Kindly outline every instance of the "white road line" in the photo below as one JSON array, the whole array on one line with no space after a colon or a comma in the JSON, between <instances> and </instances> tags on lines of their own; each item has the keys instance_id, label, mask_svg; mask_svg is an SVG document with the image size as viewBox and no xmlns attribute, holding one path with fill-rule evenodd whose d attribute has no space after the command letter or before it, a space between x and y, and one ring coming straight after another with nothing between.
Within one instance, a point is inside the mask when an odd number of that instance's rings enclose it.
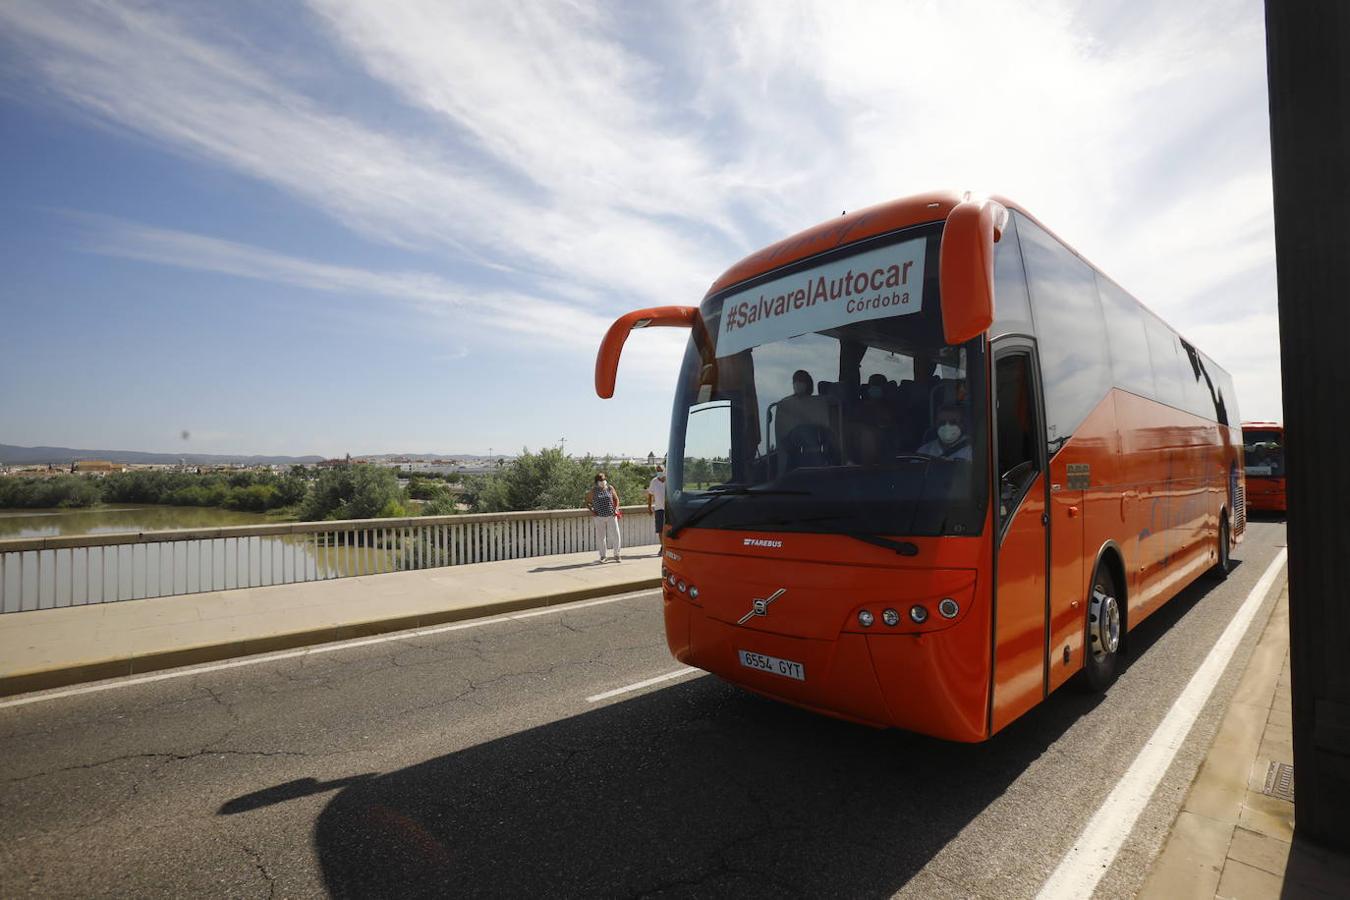
<instances>
[{"instance_id":1,"label":"white road line","mask_svg":"<svg viewBox=\"0 0 1350 900\"><path fill-rule=\"evenodd\" d=\"M585 698L588 702L597 702L663 682L695 673L704 674L701 670L694 668L685 668L641 681L627 686L618 688Z\"/></svg>"},{"instance_id":2,"label":"white road line","mask_svg":"<svg viewBox=\"0 0 1350 900\"><path fill-rule=\"evenodd\" d=\"M1037 900L1076 900L1090 897L1122 846L1191 729L1286 561L1287 549L1281 548L1243 603L1206 658L1145 745L1040 890Z\"/></svg>"},{"instance_id":3,"label":"white road line","mask_svg":"<svg viewBox=\"0 0 1350 900\"><path fill-rule=\"evenodd\" d=\"M81 687L51 691L0 701L0 709L37 703L166 680L332 652L508 622L613 603L651 594L655 589L645 590L592 600L551 606L526 612L510 614L373 637L326 644L289 651L246 657L230 661L171 670L152 675L128 677Z\"/></svg>"}]
</instances>

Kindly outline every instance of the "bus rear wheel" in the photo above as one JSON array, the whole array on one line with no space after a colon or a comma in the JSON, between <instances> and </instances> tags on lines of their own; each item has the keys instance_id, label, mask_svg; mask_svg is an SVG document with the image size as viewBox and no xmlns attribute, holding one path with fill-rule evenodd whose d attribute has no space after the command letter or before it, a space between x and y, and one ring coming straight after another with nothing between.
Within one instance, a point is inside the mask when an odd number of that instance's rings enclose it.
<instances>
[{"instance_id":1,"label":"bus rear wheel","mask_svg":"<svg viewBox=\"0 0 1350 900\"><path fill-rule=\"evenodd\" d=\"M1221 516L1218 534L1217 556L1216 562L1208 574L1216 580L1225 580L1228 576L1230 568L1230 532L1227 515L1225 514Z\"/></svg>"},{"instance_id":2,"label":"bus rear wheel","mask_svg":"<svg viewBox=\"0 0 1350 900\"><path fill-rule=\"evenodd\" d=\"M1086 652L1084 675L1086 687L1095 692L1104 691L1117 679L1120 662L1122 631L1122 617L1118 592L1112 572L1105 565L1100 565L1093 579L1093 585L1088 605Z\"/></svg>"}]
</instances>

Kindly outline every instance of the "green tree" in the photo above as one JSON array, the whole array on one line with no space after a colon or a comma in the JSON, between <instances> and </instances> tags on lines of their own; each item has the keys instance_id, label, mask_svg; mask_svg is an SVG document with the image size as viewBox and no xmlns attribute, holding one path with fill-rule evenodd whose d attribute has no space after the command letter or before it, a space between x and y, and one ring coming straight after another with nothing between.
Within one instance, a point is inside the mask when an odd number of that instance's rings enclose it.
<instances>
[{"instance_id":1,"label":"green tree","mask_svg":"<svg viewBox=\"0 0 1350 900\"><path fill-rule=\"evenodd\" d=\"M427 502L422 506L421 514L425 516L432 516L453 515L459 512L455 499L447 493Z\"/></svg>"},{"instance_id":2,"label":"green tree","mask_svg":"<svg viewBox=\"0 0 1350 900\"><path fill-rule=\"evenodd\" d=\"M603 469L624 505L644 504L646 488L654 474L654 467L623 462L615 466L599 466L591 456L576 458L565 455L560 448L546 448L535 454L527 449L498 471L467 481L465 499L476 512L492 512L576 508L584 505L584 495L593 486L595 474Z\"/></svg>"},{"instance_id":3,"label":"green tree","mask_svg":"<svg viewBox=\"0 0 1350 900\"><path fill-rule=\"evenodd\" d=\"M23 477L0 478L0 508L78 508L92 506L101 500L101 492L96 478L79 475L61 475L41 478Z\"/></svg>"},{"instance_id":4,"label":"green tree","mask_svg":"<svg viewBox=\"0 0 1350 900\"><path fill-rule=\"evenodd\" d=\"M315 480L300 510L301 518L309 521L403 516L407 515L397 477L393 471L385 467L366 465L354 465L324 469Z\"/></svg>"}]
</instances>

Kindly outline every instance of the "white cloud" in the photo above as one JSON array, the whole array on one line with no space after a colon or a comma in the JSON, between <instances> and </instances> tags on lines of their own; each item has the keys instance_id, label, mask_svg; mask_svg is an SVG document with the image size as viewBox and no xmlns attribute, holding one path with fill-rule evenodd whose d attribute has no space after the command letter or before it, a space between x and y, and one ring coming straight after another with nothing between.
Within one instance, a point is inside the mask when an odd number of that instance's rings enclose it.
<instances>
[{"instance_id":1,"label":"white cloud","mask_svg":"<svg viewBox=\"0 0 1350 900\"><path fill-rule=\"evenodd\" d=\"M374 239L446 250L466 261L555 280L563 277L609 295L618 292L643 301L668 298L671 291L696 297L715 266L706 243L659 220L618 205L584 202L584 191L544 198L497 173L445 152L427 137L383 133L354 119L334 113L285 84L243 54L190 34L180 21L146 9L104 5L57 10L49 5L17 2L0 6L0 20L10 32L14 47L68 100L106 120L192 155L201 156L278 185Z\"/></svg>"},{"instance_id":2,"label":"white cloud","mask_svg":"<svg viewBox=\"0 0 1350 900\"><path fill-rule=\"evenodd\" d=\"M74 213L69 215L84 227L84 249L103 255L290 286L326 293L406 303L427 316L452 323L455 331L477 334L481 346L509 345L513 353L526 349L568 350L586 355L594 353L611 319L572 305L517 292L471 288L432 273L413 271L380 271L297 258L254 246L183 231L158 228L98 215ZM645 379L669 380L682 345L673 331L667 339L646 344L642 355L630 354L626 370ZM461 346L442 352L448 360L462 358L472 352Z\"/></svg>"},{"instance_id":3,"label":"white cloud","mask_svg":"<svg viewBox=\"0 0 1350 900\"><path fill-rule=\"evenodd\" d=\"M595 207L634 211L646 216L683 218L700 226L735 230L725 212L726 193L739 187L714 165L695 135L674 127L660 102L662 72L655 64L623 46L609 16L589 5L487 2L448 4L427 0L390 4L355 4L330 0L309 0L376 78L389 82L412 104L431 110L473 135L490 157L543 190L551 201L578 211Z\"/></svg>"}]
</instances>

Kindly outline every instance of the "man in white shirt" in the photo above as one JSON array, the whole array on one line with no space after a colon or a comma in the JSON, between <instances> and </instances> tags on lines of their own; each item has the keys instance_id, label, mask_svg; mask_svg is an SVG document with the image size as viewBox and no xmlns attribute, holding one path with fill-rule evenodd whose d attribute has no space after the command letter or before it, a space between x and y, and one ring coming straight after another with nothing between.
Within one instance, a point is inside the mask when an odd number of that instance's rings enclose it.
<instances>
[{"instance_id":1,"label":"man in white shirt","mask_svg":"<svg viewBox=\"0 0 1350 900\"><path fill-rule=\"evenodd\" d=\"M665 485L666 477L663 466L657 464L655 477L651 481L647 489L647 504L649 512L653 514L659 543L663 546L663 531L665 520ZM662 553L659 548L657 556Z\"/></svg>"}]
</instances>

